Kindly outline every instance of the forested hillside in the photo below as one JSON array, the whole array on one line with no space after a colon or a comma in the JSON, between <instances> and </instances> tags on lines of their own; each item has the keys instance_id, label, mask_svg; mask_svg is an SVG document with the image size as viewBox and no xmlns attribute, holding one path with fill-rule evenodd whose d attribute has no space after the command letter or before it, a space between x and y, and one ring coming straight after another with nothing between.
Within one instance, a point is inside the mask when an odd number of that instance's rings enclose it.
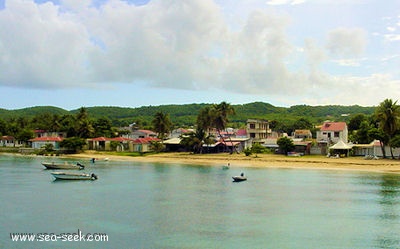
<instances>
[{"instance_id":1,"label":"forested hillside","mask_svg":"<svg viewBox=\"0 0 400 249\"><path fill-rule=\"evenodd\" d=\"M321 106L298 105L287 108L285 107L277 107L267 103L258 102L239 105L232 105L236 111L236 115L230 117L231 126L238 127L243 126L248 118L255 118L290 123L302 118L309 120L311 123L318 124L328 119L334 121L347 121L351 115L362 113L368 115L374 113L375 107L349 106L341 106L337 105ZM149 126L156 112L161 112L169 114L171 120L175 126L190 126L194 124L199 110L212 104L201 103L201 104L170 105L150 106L146 106L135 108L105 106L89 107L86 108L90 117L96 119L105 117L111 120L114 126L125 126L134 122L143 126ZM39 106L13 110L0 109L0 116L2 120L16 119L20 117L31 118L41 114L54 114L59 115L74 114L78 113L79 109L67 111L61 108L50 106Z\"/></svg>"}]
</instances>

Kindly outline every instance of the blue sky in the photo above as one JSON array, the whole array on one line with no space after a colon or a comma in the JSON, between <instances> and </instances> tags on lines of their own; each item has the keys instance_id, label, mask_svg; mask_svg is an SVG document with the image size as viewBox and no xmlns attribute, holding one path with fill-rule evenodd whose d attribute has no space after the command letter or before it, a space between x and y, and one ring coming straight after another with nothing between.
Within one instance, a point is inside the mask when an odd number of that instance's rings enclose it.
<instances>
[{"instance_id":1,"label":"blue sky","mask_svg":"<svg viewBox=\"0 0 400 249\"><path fill-rule=\"evenodd\" d=\"M237 1L207 0L174 1L158 0L149 1L144 0L0 0L0 101L0 108L13 109L35 106L51 105L70 110L85 106L111 106L134 107L153 105L197 103L218 103L222 101L235 104L263 101L277 106L308 105L355 105L370 106L377 105L387 98L398 100L400 93L400 2L396 0L377 1L373 0L256 0Z\"/></svg>"}]
</instances>

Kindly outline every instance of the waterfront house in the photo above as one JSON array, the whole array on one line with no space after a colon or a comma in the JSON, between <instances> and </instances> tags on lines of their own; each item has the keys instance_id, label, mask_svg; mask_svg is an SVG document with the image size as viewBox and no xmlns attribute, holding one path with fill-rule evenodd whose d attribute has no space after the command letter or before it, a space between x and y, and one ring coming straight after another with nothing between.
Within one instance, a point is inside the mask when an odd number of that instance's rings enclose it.
<instances>
[{"instance_id":1,"label":"waterfront house","mask_svg":"<svg viewBox=\"0 0 400 249\"><path fill-rule=\"evenodd\" d=\"M160 142L161 140L157 138L153 137L147 137L145 138L139 138L134 140L129 143L129 150L132 152L138 152L143 153L153 151L152 144L154 142Z\"/></svg>"},{"instance_id":2,"label":"waterfront house","mask_svg":"<svg viewBox=\"0 0 400 249\"><path fill-rule=\"evenodd\" d=\"M329 145L334 144L338 142L341 140L345 143L349 142L348 141L348 131L347 124L344 122L325 122L321 127L319 131L317 131L317 138L316 138L318 143L326 143Z\"/></svg>"},{"instance_id":3,"label":"waterfront house","mask_svg":"<svg viewBox=\"0 0 400 249\"><path fill-rule=\"evenodd\" d=\"M12 136L4 136L0 137L0 146L3 147L19 147L23 146L23 142L21 142L17 140Z\"/></svg>"},{"instance_id":4,"label":"waterfront house","mask_svg":"<svg viewBox=\"0 0 400 249\"><path fill-rule=\"evenodd\" d=\"M292 135L294 139L300 139L304 140L313 138L312 137L312 134L310 130L304 129L298 129L294 131Z\"/></svg>"},{"instance_id":5,"label":"waterfront house","mask_svg":"<svg viewBox=\"0 0 400 249\"><path fill-rule=\"evenodd\" d=\"M44 147L48 144L52 144L54 150L59 150L60 148L60 142L64 139L60 137L38 137L31 139L28 141L32 143L32 148L36 149L40 149Z\"/></svg>"},{"instance_id":6,"label":"waterfront house","mask_svg":"<svg viewBox=\"0 0 400 249\"><path fill-rule=\"evenodd\" d=\"M34 130L35 137L58 137L63 138L67 136L67 133L65 132L59 132L43 130L36 129L38 130Z\"/></svg>"},{"instance_id":7,"label":"waterfront house","mask_svg":"<svg viewBox=\"0 0 400 249\"><path fill-rule=\"evenodd\" d=\"M133 139L144 138L153 137L151 138L156 138L157 136L158 135L154 132L150 130L146 130L140 129L142 130L134 130L130 133L125 135L123 135L123 137Z\"/></svg>"},{"instance_id":8,"label":"waterfront house","mask_svg":"<svg viewBox=\"0 0 400 249\"><path fill-rule=\"evenodd\" d=\"M247 122L246 128L246 132L250 138L251 138L253 143L258 143L263 144L265 143L267 139L272 133L271 129L269 127L269 122L265 120L252 119L248 119Z\"/></svg>"}]
</instances>

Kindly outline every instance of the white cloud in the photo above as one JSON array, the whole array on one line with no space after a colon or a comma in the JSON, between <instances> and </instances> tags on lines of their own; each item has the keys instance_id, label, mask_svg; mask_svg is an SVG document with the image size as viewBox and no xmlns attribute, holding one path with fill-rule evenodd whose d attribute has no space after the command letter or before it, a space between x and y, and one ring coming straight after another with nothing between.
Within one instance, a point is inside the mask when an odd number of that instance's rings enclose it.
<instances>
[{"instance_id":1,"label":"white cloud","mask_svg":"<svg viewBox=\"0 0 400 249\"><path fill-rule=\"evenodd\" d=\"M391 42L396 41L400 41L400 34L385 34L384 36L387 41Z\"/></svg>"},{"instance_id":2,"label":"white cloud","mask_svg":"<svg viewBox=\"0 0 400 249\"><path fill-rule=\"evenodd\" d=\"M351 28L340 28L333 30L328 33L327 44L327 48L334 57L344 58L348 58L357 57L363 54L367 43L365 31L363 29L357 28L349 29Z\"/></svg>"},{"instance_id":3,"label":"white cloud","mask_svg":"<svg viewBox=\"0 0 400 249\"><path fill-rule=\"evenodd\" d=\"M251 10L236 20L234 25L228 21L226 9L211 0L174 1L154 0L140 7L121 0L109 0L96 7L92 5L90 0L61 0L60 6L50 3L38 4L30 0L7 0L5 9L0 10L0 85L36 88L99 87L116 83L138 84L161 88L201 90L222 90L232 93L283 96L313 96L327 100L327 95L338 96L343 93L333 93L331 89L343 89L349 87L355 91L365 82L380 81L380 86L391 91L398 90L393 83L399 81L389 76L378 76L369 71L358 78L352 78L334 70L333 62L347 68L358 66L368 50L367 43L368 32L363 28L336 28L338 25L319 26L324 20L314 25L324 32L314 34L315 28L304 36L301 31L309 28L300 25L302 18L292 19L287 11L277 11L273 5L294 5L307 2L302 0L280 0L264 1L251 1ZM400 40L399 36L393 32L387 39L393 41ZM329 29L325 47L320 38ZM304 41L304 44L296 44L295 40ZM230 8L235 8L237 4L231 3ZM375 89L372 85L365 89Z\"/></svg>"},{"instance_id":4,"label":"white cloud","mask_svg":"<svg viewBox=\"0 0 400 249\"><path fill-rule=\"evenodd\" d=\"M266 2L267 5L293 5L302 4L306 2L306 0L271 0Z\"/></svg>"},{"instance_id":5,"label":"white cloud","mask_svg":"<svg viewBox=\"0 0 400 249\"><path fill-rule=\"evenodd\" d=\"M86 29L82 24L72 21L67 13L60 13L58 7L50 3L38 5L28 1L14 0L16 1L7 1L6 9L0 12L0 62L0 67L3 71L0 75L0 84L4 85L42 87L62 87L66 85L80 85L82 79L86 79L85 51L90 50L90 45L87 39Z\"/></svg>"}]
</instances>

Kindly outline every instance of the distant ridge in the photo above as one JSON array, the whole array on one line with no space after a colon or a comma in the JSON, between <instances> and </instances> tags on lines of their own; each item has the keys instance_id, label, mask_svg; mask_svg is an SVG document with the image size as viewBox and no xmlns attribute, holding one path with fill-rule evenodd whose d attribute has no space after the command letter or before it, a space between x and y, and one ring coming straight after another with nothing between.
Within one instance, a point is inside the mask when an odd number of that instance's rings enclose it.
<instances>
[{"instance_id":1,"label":"distant ridge","mask_svg":"<svg viewBox=\"0 0 400 249\"><path fill-rule=\"evenodd\" d=\"M295 120L300 118L304 118L308 119L312 122L320 122L327 119L336 120L348 118L355 114L361 114L370 115L374 113L375 107L364 107L356 105L349 106L333 105L319 106L297 105L288 108L284 107L277 107L268 103L260 102L251 103L236 105L232 105L236 111L236 115L229 118L231 122L244 122L249 118L256 118L270 120ZM133 122L138 119L148 123L153 119L155 113L161 111L169 114L173 123L179 125L194 125L199 110L213 104L199 103L201 104L192 103L194 104L170 105L146 106L131 108L127 107L105 106L85 107L91 118L107 117L115 123L120 123ZM13 110L0 109L0 119L5 119L23 117L31 118L44 113L60 115L75 114L80 110L78 109L68 111L59 107L49 106L37 106Z\"/></svg>"}]
</instances>

